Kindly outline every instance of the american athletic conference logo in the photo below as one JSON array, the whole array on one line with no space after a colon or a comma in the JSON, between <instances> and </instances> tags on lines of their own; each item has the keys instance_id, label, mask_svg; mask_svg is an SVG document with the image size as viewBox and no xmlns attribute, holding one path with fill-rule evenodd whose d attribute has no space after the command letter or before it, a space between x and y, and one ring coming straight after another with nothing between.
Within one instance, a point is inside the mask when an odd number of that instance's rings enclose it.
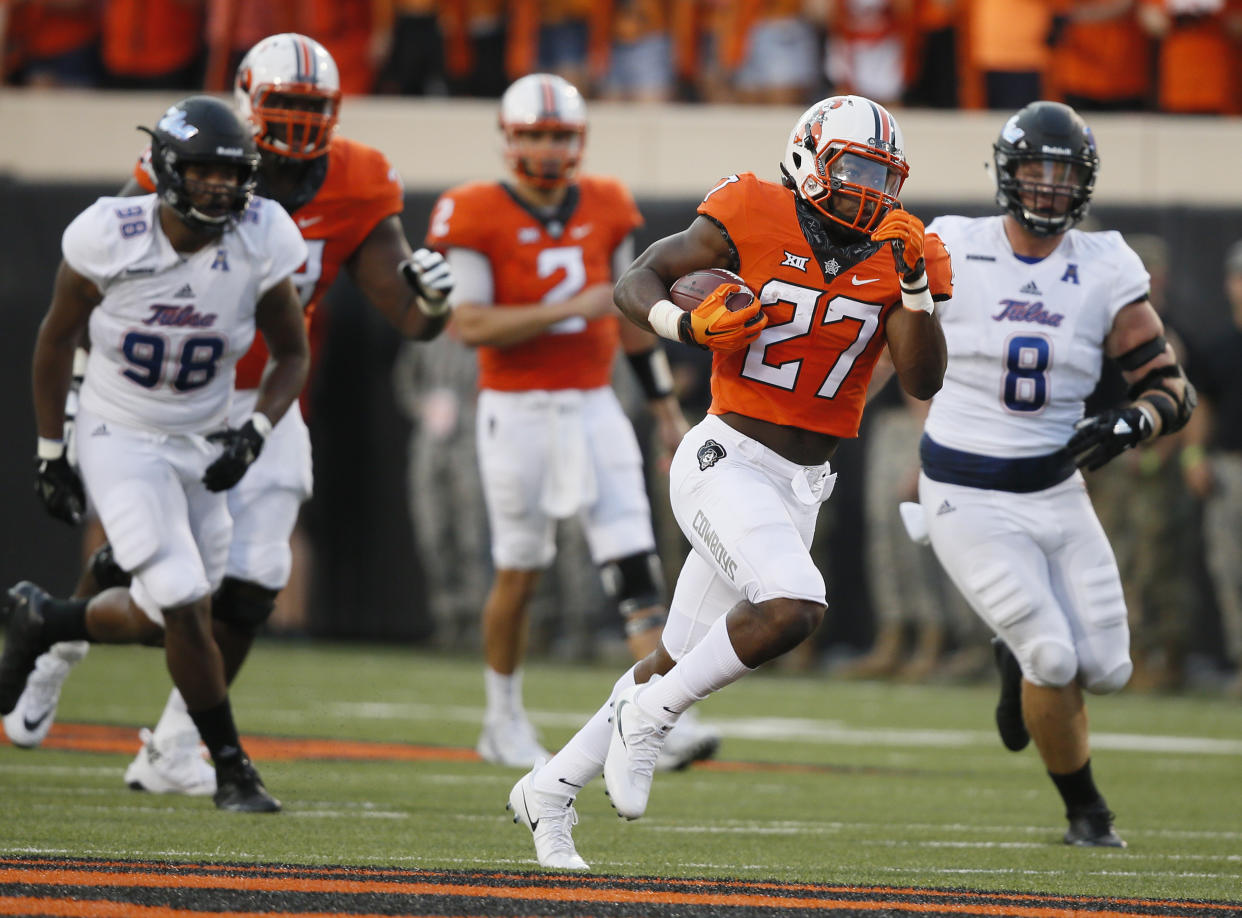
<instances>
[{"instance_id":1,"label":"american athletic conference logo","mask_svg":"<svg viewBox=\"0 0 1242 918\"><path fill-rule=\"evenodd\" d=\"M720 459L724 458L727 454L725 450L719 443L712 439L708 439L699 449L696 454L700 466L700 470L704 471L710 467L714 466Z\"/></svg>"}]
</instances>

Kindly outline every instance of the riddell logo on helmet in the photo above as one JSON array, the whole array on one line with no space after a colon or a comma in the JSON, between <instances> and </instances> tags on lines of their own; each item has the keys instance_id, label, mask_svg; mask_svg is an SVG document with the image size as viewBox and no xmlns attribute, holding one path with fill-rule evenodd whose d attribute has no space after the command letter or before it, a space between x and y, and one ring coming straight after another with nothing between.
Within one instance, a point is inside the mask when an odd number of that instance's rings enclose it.
<instances>
[{"instance_id":1,"label":"riddell logo on helmet","mask_svg":"<svg viewBox=\"0 0 1242 918\"><path fill-rule=\"evenodd\" d=\"M868 145L874 148L882 150L889 153L899 155L901 151L890 141L886 141L872 137L868 139Z\"/></svg>"},{"instance_id":2,"label":"riddell logo on helmet","mask_svg":"<svg viewBox=\"0 0 1242 918\"><path fill-rule=\"evenodd\" d=\"M1068 148L1043 145L1041 149L1041 152L1054 155L1071 155L1072 151Z\"/></svg>"},{"instance_id":3,"label":"riddell logo on helmet","mask_svg":"<svg viewBox=\"0 0 1242 918\"><path fill-rule=\"evenodd\" d=\"M215 151L217 155L226 156L242 156L244 152L241 148L233 147L227 147L217 146Z\"/></svg>"}]
</instances>

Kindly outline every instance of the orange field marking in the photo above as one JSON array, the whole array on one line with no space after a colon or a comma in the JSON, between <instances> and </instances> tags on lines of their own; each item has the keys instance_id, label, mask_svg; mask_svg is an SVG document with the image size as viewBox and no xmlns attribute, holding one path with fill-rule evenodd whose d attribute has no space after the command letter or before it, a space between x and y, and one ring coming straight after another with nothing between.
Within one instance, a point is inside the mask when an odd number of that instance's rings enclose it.
<instances>
[{"instance_id":1,"label":"orange field marking","mask_svg":"<svg viewBox=\"0 0 1242 918\"><path fill-rule=\"evenodd\" d=\"M475 750L459 747L440 747L384 742L290 738L244 735L243 739L247 752L256 759L269 760L333 759L403 761L479 761ZM135 728L123 726L57 722L41 747L64 750L119 754L135 754L141 747Z\"/></svg>"},{"instance_id":2,"label":"orange field marking","mask_svg":"<svg viewBox=\"0 0 1242 918\"><path fill-rule=\"evenodd\" d=\"M186 874L173 864L158 872L81 870L34 866L0 868L0 884L46 885L60 889L76 887L216 889L256 892L407 896L436 896L466 899L577 903L629 903L668 906L820 911L892 911L908 913L950 912L961 915L1004 915L1019 918L1066 918L1083 915L1083 909L1071 906L1017 905L1001 893L992 896L1010 902L923 902L892 898L905 890L885 889L856 890L848 887L828 887L824 890L872 893L874 898L823 898L722 891L702 893L636 888L650 883L612 880L613 888L585 888L576 882L568 885L536 875L501 875L522 885L503 886L466 883L391 881L281 877ZM1167 903L1184 911L1160 911L1161 918L1195 918L1216 908L1209 903ZM1092 907L1091 918L1138 918L1152 912ZM913 889L909 893L922 896L936 891ZM771 884L775 890L785 890L779 884ZM985 898L969 894L963 898Z\"/></svg>"}]
</instances>

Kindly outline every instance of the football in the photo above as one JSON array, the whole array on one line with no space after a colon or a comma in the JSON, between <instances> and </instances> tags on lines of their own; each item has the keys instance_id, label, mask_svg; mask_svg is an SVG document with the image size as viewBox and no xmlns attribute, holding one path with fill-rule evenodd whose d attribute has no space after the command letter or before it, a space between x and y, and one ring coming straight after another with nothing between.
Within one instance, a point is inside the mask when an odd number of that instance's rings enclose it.
<instances>
[{"instance_id":1,"label":"football","mask_svg":"<svg viewBox=\"0 0 1242 918\"><path fill-rule=\"evenodd\" d=\"M742 289L730 295L725 302L726 308L733 312L747 307L755 298L754 292L749 289L741 277L723 268L710 268L689 273L676 280L670 289L670 300L685 311L692 311L721 284L733 283L741 285Z\"/></svg>"}]
</instances>

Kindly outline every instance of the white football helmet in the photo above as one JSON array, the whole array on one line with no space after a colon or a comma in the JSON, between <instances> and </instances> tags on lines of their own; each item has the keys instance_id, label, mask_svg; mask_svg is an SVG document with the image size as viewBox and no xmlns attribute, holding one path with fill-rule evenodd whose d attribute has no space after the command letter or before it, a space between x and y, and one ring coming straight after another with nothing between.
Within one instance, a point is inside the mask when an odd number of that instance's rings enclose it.
<instances>
[{"instance_id":1,"label":"white football helmet","mask_svg":"<svg viewBox=\"0 0 1242 918\"><path fill-rule=\"evenodd\" d=\"M909 171L905 157L903 135L894 117L882 106L858 95L828 97L812 106L799 117L789 137L781 167L785 184L827 219L858 232L869 234L898 202L898 196Z\"/></svg>"},{"instance_id":2,"label":"white football helmet","mask_svg":"<svg viewBox=\"0 0 1242 918\"><path fill-rule=\"evenodd\" d=\"M252 47L239 64L235 79L235 97L238 110L253 126L258 147L286 159L307 160L324 155L337 124L341 94L338 68L328 51L317 41L298 33L282 33L267 37Z\"/></svg>"},{"instance_id":3,"label":"white football helmet","mask_svg":"<svg viewBox=\"0 0 1242 918\"><path fill-rule=\"evenodd\" d=\"M573 85L560 76L539 73L525 76L512 83L501 99L499 122L504 135L505 157L508 166L520 180L545 189L565 185L570 181L581 159L586 129L586 107L581 95ZM532 134L551 135L538 140Z\"/></svg>"}]
</instances>

